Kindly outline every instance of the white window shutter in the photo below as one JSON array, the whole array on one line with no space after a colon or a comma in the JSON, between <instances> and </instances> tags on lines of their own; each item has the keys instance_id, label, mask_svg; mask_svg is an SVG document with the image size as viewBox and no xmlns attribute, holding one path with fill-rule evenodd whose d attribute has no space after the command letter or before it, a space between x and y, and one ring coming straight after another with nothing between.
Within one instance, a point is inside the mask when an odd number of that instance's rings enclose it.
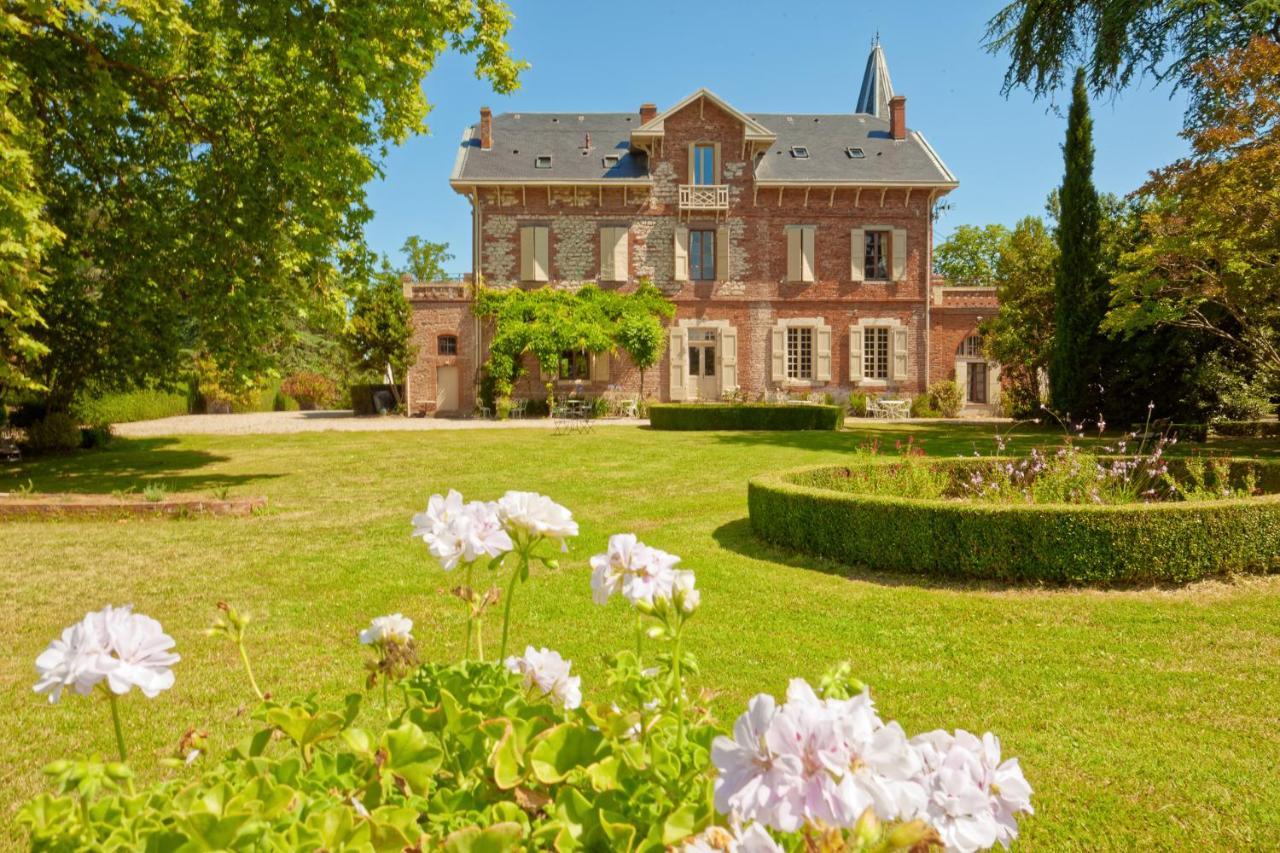
<instances>
[{"instance_id":1,"label":"white window shutter","mask_svg":"<svg viewBox=\"0 0 1280 853\"><path fill-rule=\"evenodd\" d=\"M630 277L630 250L629 229L625 227L618 227L614 229L613 257L614 273L617 281L628 281Z\"/></svg>"},{"instance_id":2,"label":"white window shutter","mask_svg":"<svg viewBox=\"0 0 1280 853\"><path fill-rule=\"evenodd\" d=\"M669 388L669 400L685 400L688 395L687 368L687 329L680 327L670 327L669 368L670 381Z\"/></svg>"},{"instance_id":3,"label":"white window shutter","mask_svg":"<svg viewBox=\"0 0 1280 853\"><path fill-rule=\"evenodd\" d=\"M988 382L987 395L989 404L996 405L1000 404L1000 366L994 362L987 362L988 378Z\"/></svg>"},{"instance_id":4,"label":"white window shutter","mask_svg":"<svg viewBox=\"0 0 1280 853\"><path fill-rule=\"evenodd\" d=\"M802 280L802 235L800 229L789 226L786 230L787 244L787 282L798 282Z\"/></svg>"},{"instance_id":5,"label":"white window shutter","mask_svg":"<svg viewBox=\"0 0 1280 853\"><path fill-rule=\"evenodd\" d=\"M534 228L530 226L520 227L520 281L530 281L534 280L533 256L535 239L533 234Z\"/></svg>"},{"instance_id":6,"label":"white window shutter","mask_svg":"<svg viewBox=\"0 0 1280 853\"><path fill-rule=\"evenodd\" d=\"M728 390L739 386L737 364L737 330L729 326L719 329L719 338L717 352L718 366L721 379L721 389Z\"/></svg>"},{"instance_id":7,"label":"white window shutter","mask_svg":"<svg viewBox=\"0 0 1280 853\"><path fill-rule=\"evenodd\" d=\"M899 381L907 379L908 369L908 329L904 327L895 327L890 330L891 344L891 379Z\"/></svg>"},{"instance_id":8,"label":"white window shutter","mask_svg":"<svg viewBox=\"0 0 1280 853\"><path fill-rule=\"evenodd\" d=\"M549 229L544 226L534 227L534 248L533 281L549 281Z\"/></svg>"},{"instance_id":9,"label":"white window shutter","mask_svg":"<svg viewBox=\"0 0 1280 853\"><path fill-rule=\"evenodd\" d=\"M730 281L729 256L729 235L728 226L717 228L716 235L716 279L720 281Z\"/></svg>"},{"instance_id":10,"label":"white window shutter","mask_svg":"<svg viewBox=\"0 0 1280 853\"><path fill-rule=\"evenodd\" d=\"M813 282L815 278L815 234L816 228L812 226L806 226L800 230L801 236L801 280L805 282Z\"/></svg>"},{"instance_id":11,"label":"white window shutter","mask_svg":"<svg viewBox=\"0 0 1280 853\"><path fill-rule=\"evenodd\" d=\"M864 377L864 334L861 328L854 326L849 326L849 369L851 382L860 382Z\"/></svg>"},{"instance_id":12,"label":"white window shutter","mask_svg":"<svg viewBox=\"0 0 1280 853\"><path fill-rule=\"evenodd\" d=\"M600 266L599 277L601 281L616 281L614 242L615 244L614 227L602 227L599 232L600 254Z\"/></svg>"},{"instance_id":13,"label":"white window shutter","mask_svg":"<svg viewBox=\"0 0 1280 853\"><path fill-rule=\"evenodd\" d=\"M771 380L775 382L782 382L786 380L786 328L778 324L770 330L771 352Z\"/></svg>"},{"instance_id":14,"label":"white window shutter","mask_svg":"<svg viewBox=\"0 0 1280 853\"><path fill-rule=\"evenodd\" d=\"M610 356L608 352L590 353L590 377L593 382L607 382L610 374Z\"/></svg>"},{"instance_id":15,"label":"white window shutter","mask_svg":"<svg viewBox=\"0 0 1280 853\"><path fill-rule=\"evenodd\" d=\"M853 282L860 282L864 280L865 252L865 229L856 228L851 230L851 260L850 277Z\"/></svg>"},{"instance_id":16,"label":"white window shutter","mask_svg":"<svg viewBox=\"0 0 1280 853\"><path fill-rule=\"evenodd\" d=\"M907 237L907 230L895 228L892 232L891 242L892 258L892 280L896 282L901 281L906 277Z\"/></svg>"},{"instance_id":17,"label":"white window shutter","mask_svg":"<svg viewBox=\"0 0 1280 853\"><path fill-rule=\"evenodd\" d=\"M832 377L832 336L831 327L823 325L815 328L815 348L816 352L815 375L815 380L829 382Z\"/></svg>"},{"instance_id":18,"label":"white window shutter","mask_svg":"<svg viewBox=\"0 0 1280 853\"><path fill-rule=\"evenodd\" d=\"M677 227L674 231L674 260L673 281L687 281L689 277L689 259L688 254L689 250L688 229L683 227Z\"/></svg>"},{"instance_id":19,"label":"white window shutter","mask_svg":"<svg viewBox=\"0 0 1280 853\"><path fill-rule=\"evenodd\" d=\"M955 363L955 381L959 388L962 404L967 402L969 397L968 382L968 362L957 360Z\"/></svg>"}]
</instances>

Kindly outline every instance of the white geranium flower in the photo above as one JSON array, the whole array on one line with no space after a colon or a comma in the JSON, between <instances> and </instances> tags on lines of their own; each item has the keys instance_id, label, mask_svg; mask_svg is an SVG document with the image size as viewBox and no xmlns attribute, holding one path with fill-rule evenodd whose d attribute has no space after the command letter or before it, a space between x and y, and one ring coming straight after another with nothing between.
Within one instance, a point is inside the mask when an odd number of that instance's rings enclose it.
<instances>
[{"instance_id":1,"label":"white geranium flower","mask_svg":"<svg viewBox=\"0 0 1280 853\"><path fill-rule=\"evenodd\" d=\"M133 613L129 606L118 608L109 606L100 611L89 613L78 623L65 629L35 661L40 677L34 688L37 692L49 695L51 703L58 701L64 688L70 687L84 696L104 680L115 694L125 694L136 686L150 699L174 684L174 677L170 667L181 658L170 651L175 641L164 632L159 622L145 615Z\"/></svg>"},{"instance_id":2,"label":"white geranium flower","mask_svg":"<svg viewBox=\"0 0 1280 853\"><path fill-rule=\"evenodd\" d=\"M592 556L589 562L592 568L591 586L594 602L603 606L615 594L621 594L626 577L632 570L633 560L638 551L645 548L633 533L623 533L610 536L605 554Z\"/></svg>"},{"instance_id":3,"label":"white geranium flower","mask_svg":"<svg viewBox=\"0 0 1280 853\"><path fill-rule=\"evenodd\" d=\"M804 815L797 808L793 791L799 784L803 767L797 756L776 754L766 739L778 712L774 698L767 694L758 694L748 702L748 710L735 721L732 738L719 736L713 741L711 751L712 762L719 772L714 784L714 802L718 811L725 814L735 813L783 831L794 831L803 823Z\"/></svg>"},{"instance_id":4,"label":"white geranium flower","mask_svg":"<svg viewBox=\"0 0 1280 853\"><path fill-rule=\"evenodd\" d=\"M53 640L37 658L35 664L39 674L39 679L34 687L35 692L48 695L50 704L59 700L63 690L69 688L82 695L87 695L105 675L105 671L114 665L94 633L82 621L64 629L60 638Z\"/></svg>"},{"instance_id":5,"label":"white geranium flower","mask_svg":"<svg viewBox=\"0 0 1280 853\"><path fill-rule=\"evenodd\" d=\"M413 536L424 540L431 554L438 559L447 572L461 564L471 563L483 556L496 557L511 550L513 544L499 517L495 504L476 501L464 504L462 495L455 490L450 490L446 496L434 495L429 499L427 511L413 516Z\"/></svg>"},{"instance_id":6,"label":"white geranium flower","mask_svg":"<svg viewBox=\"0 0 1280 853\"><path fill-rule=\"evenodd\" d=\"M462 495L451 488L446 496L435 494L429 498L427 510L412 517L413 530L412 537L424 539L430 545L430 538L451 523L453 519L463 512L464 505Z\"/></svg>"},{"instance_id":7,"label":"white geranium flower","mask_svg":"<svg viewBox=\"0 0 1280 853\"><path fill-rule=\"evenodd\" d=\"M399 613L377 617L371 620L370 626L359 633L359 643L367 645L380 645L390 642L403 644L412 641L412 633L413 621Z\"/></svg>"},{"instance_id":8,"label":"white geranium flower","mask_svg":"<svg viewBox=\"0 0 1280 853\"><path fill-rule=\"evenodd\" d=\"M142 614L134 614L130 607L114 608L109 606L100 611L85 616L85 625L97 633L98 639L116 663L105 672L108 685L114 693L124 695L136 686L147 698L153 698L174 684L174 676L170 667L181 659L170 650L175 644L173 638L166 634L157 620Z\"/></svg>"},{"instance_id":9,"label":"white geranium flower","mask_svg":"<svg viewBox=\"0 0 1280 853\"><path fill-rule=\"evenodd\" d=\"M759 823L752 823L743 829L735 823L729 828L711 826L698 835L686 841L683 846L683 853L784 853L784 850Z\"/></svg>"},{"instance_id":10,"label":"white geranium flower","mask_svg":"<svg viewBox=\"0 0 1280 853\"><path fill-rule=\"evenodd\" d=\"M505 662L506 668L522 677L526 688L535 688L545 696L550 698L568 711L579 707L581 703L580 677L570 675L571 662L563 659L559 653L546 648L538 649L528 646L522 656L509 656Z\"/></svg>"},{"instance_id":11,"label":"white geranium flower","mask_svg":"<svg viewBox=\"0 0 1280 853\"><path fill-rule=\"evenodd\" d=\"M671 598L676 578L675 566L681 559L660 549L643 546L644 550L636 555L632 562L632 569L624 579L622 593L631 603L651 605L655 599Z\"/></svg>"},{"instance_id":12,"label":"white geranium flower","mask_svg":"<svg viewBox=\"0 0 1280 853\"><path fill-rule=\"evenodd\" d=\"M497 503L498 514L511 532L522 531L530 536L541 536L560 542L563 548L565 538L578 535L579 529L569 510L541 494L522 491L508 491Z\"/></svg>"},{"instance_id":13,"label":"white geranium flower","mask_svg":"<svg viewBox=\"0 0 1280 853\"><path fill-rule=\"evenodd\" d=\"M672 597L685 614L692 614L700 604L700 592L695 585L695 574L691 571L681 570L674 572Z\"/></svg>"},{"instance_id":14,"label":"white geranium flower","mask_svg":"<svg viewBox=\"0 0 1280 853\"><path fill-rule=\"evenodd\" d=\"M925 817L935 827L949 850L968 851L986 849L1000 843L1007 848L1018 835L1016 815L1020 813L1034 813L1030 800L1032 792L1016 759L1001 762L999 740L989 732L980 738L960 729L954 735L940 730L918 736L911 741L923 760L928 799Z\"/></svg>"},{"instance_id":15,"label":"white geranium flower","mask_svg":"<svg viewBox=\"0 0 1280 853\"><path fill-rule=\"evenodd\" d=\"M511 551L514 546L499 514L496 503L473 501L467 505L460 521L462 530L463 548L463 559L468 562L484 556L494 558Z\"/></svg>"}]
</instances>

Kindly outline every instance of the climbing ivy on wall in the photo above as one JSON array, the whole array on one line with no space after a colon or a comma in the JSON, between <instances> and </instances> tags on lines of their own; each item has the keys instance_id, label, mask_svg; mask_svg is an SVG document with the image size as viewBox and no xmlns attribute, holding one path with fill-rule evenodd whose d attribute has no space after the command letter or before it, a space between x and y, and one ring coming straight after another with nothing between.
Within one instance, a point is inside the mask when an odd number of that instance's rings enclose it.
<instances>
[{"instance_id":1,"label":"climbing ivy on wall","mask_svg":"<svg viewBox=\"0 0 1280 853\"><path fill-rule=\"evenodd\" d=\"M555 374L562 351L583 350L593 353L623 351L642 370L657 363L664 338L662 320L674 316L675 306L647 278L632 292L606 291L591 283L572 291L544 287L535 290L478 288L473 311L493 324L494 333L485 367L495 397L506 398L524 370L525 354L532 354L545 374Z\"/></svg>"}]
</instances>

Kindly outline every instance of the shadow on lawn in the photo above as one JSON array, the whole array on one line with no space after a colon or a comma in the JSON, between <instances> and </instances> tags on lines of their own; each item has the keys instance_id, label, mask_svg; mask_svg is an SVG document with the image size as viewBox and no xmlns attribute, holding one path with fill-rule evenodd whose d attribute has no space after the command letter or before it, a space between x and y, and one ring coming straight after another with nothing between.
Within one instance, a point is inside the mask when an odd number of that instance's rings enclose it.
<instances>
[{"instance_id":1,"label":"shadow on lawn","mask_svg":"<svg viewBox=\"0 0 1280 853\"><path fill-rule=\"evenodd\" d=\"M177 441L172 438L152 438L134 439L116 438L108 448L39 457L0 467L0 491L27 485L28 479L36 492L109 494L116 491L139 490L151 483L162 484L170 492L186 492L236 487L280 476L275 474L239 475L200 473L197 469L220 462L228 461L229 457L199 450L173 448Z\"/></svg>"}]
</instances>

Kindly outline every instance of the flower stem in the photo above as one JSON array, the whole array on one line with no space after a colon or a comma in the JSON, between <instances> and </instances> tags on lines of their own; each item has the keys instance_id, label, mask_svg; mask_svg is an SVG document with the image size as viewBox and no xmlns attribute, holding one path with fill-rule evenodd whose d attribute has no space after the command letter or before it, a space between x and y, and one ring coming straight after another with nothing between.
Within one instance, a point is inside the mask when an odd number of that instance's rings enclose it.
<instances>
[{"instance_id":1,"label":"flower stem","mask_svg":"<svg viewBox=\"0 0 1280 853\"><path fill-rule=\"evenodd\" d=\"M521 550L519 562L513 571L511 579L507 589L506 600L504 604L504 613L500 647L499 662L506 659L511 604L516 584L523 570L527 570L528 562L528 555L527 550Z\"/></svg>"},{"instance_id":2,"label":"flower stem","mask_svg":"<svg viewBox=\"0 0 1280 853\"><path fill-rule=\"evenodd\" d=\"M477 619L475 626L476 631L477 659L482 662L485 660L482 630L482 622Z\"/></svg>"},{"instance_id":3,"label":"flower stem","mask_svg":"<svg viewBox=\"0 0 1280 853\"><path fill-rule=\"evenodd\" d=\"M252 667L243 642L243 638L241 636L237 641L240 656L244 665L253 690L260 701L265 698L263 693L259 687L253 672Z\"/></svg>"},{"instance_id":4,"label":"flower stem","mask_svg":"<svg viewBox=\"0 0 1280 853\"><path fill-rule=\"evenodd\" d=\"M683 701L681 658L681 642L682 626L677 625L673 648L672 668L675 690L673 706L677 717L677 749L682 748L684 743L684 722L682 705Z\"/></svg>"},{"instance_id":5,"label":"flower stem","mask_svg":"<svg viewBox=\"0 0 1280 853\"><path fill-rule=\"evenodd\" d=\"M468 660L471 652L471 641L475 612L473 579L474 571L474 560L467 565L467 574L466 587L471 598L466 601L467 613L466 629L463 661Z\"/></svg>"},{"instance_id":6,"label":"flower stem","mask_svg":"<svg viewBox=\"0 0 1280 853\"><path fill-rule=\"evenodd\" d=\"M637 666L641 667L641 659L643 632L642 616L638 610L635 616L636 657Z\"/></svg>"},{"instance_id":7,"label":"flower stem","mask_svg":"<svg viewBox=\"0 0 1280 853\"><path fill-rule=\"evenodd\" d=\"M392 714L389 701L389 679L384 672L383 677L383 691L384 707L388 721L392 719Z\"/></svg>"},{"instance_id":8,"label":"flower stem","mask_svg":"<svg viewBox=\"0 0 1280 853\"><path fill-rule=\"evenodd\" d=\"M108 693L117 745L121 762L127 762L127 753L125 745L121 721L118 708L118 699L116 694L108 688Z\"/></svg>"}]
</instances>

